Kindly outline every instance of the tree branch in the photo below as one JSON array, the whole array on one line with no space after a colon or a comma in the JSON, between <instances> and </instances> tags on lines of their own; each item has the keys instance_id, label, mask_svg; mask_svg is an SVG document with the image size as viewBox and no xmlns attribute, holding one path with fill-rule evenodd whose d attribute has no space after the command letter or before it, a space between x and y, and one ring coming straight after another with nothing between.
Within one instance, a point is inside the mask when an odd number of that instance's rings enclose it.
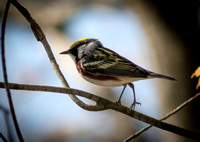
<instances>
[{"instance_id":1,"label":"tree branch","mask_svg":"<svg viewBox=\"0 0 200 142\"><path fill-rule=\"evenodd\" d=\"M8 83L7 72L6 66L5 51L5 31L7 18L8 12L10 5L10 1L8 0L6 4L6 6L3 17L2 25L1 34L1 38L3 39L1 39L2 59L3 76L5 84L4 82L4 84L6 89L9 105L11 111L12 117L14 124L17 134L18 137L21 142L23 142L24 141L18 124L16 116L15 111L12 100L12 97L10 91L8 87Z\"/></svg>"},{"instance_id":2,"label":"tree branch","mask_svg":"<svg viewBox=\"0 0 200 142\"><path fill-rule=\"evenodd\" d=\"M168 118L179 111L190 103L199 96L200 96L200 93L197 93L197 94L186 101L173 110L172 111L161 118L160 121L166 120ZM145 127L140 130L134 134L125 139L124 142L128 142L133 139L137 137L147 130L153 126L151 125L149 125Z\"/></svg>"},{"instance_id":3,"label":"tree branch","mask_svg":"<svg viewBox=\"0 0 200 142\"><path fill-rule=\"evenodd\" d=\"M30 24L31 26L31 28L37 40L40 41L43 45L46 51L52 66L57 75L64 87L70 88L69 87L69 85L63 75L59 68L59 67L52 52L51 48L41 28L40 27L31 16L27 9L26 9L19 3L15 0L10 0L13 5L17 8ZM69 94L69 95L74 102L82 108L88 110L92 110L97 109L102 106L97 105L99 104L93 105L88 105L86 104L75 96Z\"/></svg>"},{"instance_id":4,"label":"tree branch","mask_svg":"<svg viewBox=\"0 0 200 142\"><path fill-rule=\"evenodd\" d=\"M1 138L3 142L8 142L1 132L0 133L0 138Z\"/></svg>"},{"instance_id":5,"label":"tree branch","mask_svg":"<svg viewBox=\"0 0 200 142\"><path fill-rule=\"evenodd\" d=\"M14 141L11 131L11 127L9 121L9 111L1 105L0 104L0 109L3 113L6 124L6 125L8 132L8 139L10 142ZM6 138L4 137L2 133L0 133L0 136L4 142L7 142Z\"/></svg>"},{"instance_id":6,"label":"tree branch","mask_svg":"<svg viewBox=\"0 0 200 142\"><path fill-rule=\"evenodd\" d=\"M85 92L80 90L70 88L66 88L49 86L28 85L22 84L17 84L9 83L8 86L10 89L21 90L38 91L55 92L60 93L71 94L81 96L94 101L98 104L99 108L100 109L96 109L96 108L92 111L98 111L110 109L117 111L136 119L152 125L159 128L163 129L182 136L196 140L200 140L200 134L195 132L178 127L171 124L165 123L143 114L126 107L122 105L123 106L120 106L114 102L112 102L108 100L90 93ZM0 88L4 88L4 87L3 83L0 83Z\"/></svg>"}]
</instances>

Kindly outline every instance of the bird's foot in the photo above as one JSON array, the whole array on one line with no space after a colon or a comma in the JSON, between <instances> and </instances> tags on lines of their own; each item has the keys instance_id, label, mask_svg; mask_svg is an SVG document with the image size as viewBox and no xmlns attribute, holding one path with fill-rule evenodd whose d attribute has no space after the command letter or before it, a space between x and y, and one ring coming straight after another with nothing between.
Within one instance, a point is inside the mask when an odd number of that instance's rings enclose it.
<instances>
[{"instance_id":1,"label":"bird's foot","mask_svg":"<svg viewBox=\"0 0 200 142\"><path fill-rule=\"evenodd\" d=\"M117 101L116 103L119 107L123 106L121 104L121 101Z\"/></svg>"},{"instance_id":2,"label":"bird's foot","mask_svg":"<svg viewBox=\"0 0 200 142\"><path fill-rule=\"evenodd\" d=\"M131 105L130 108L134 110L136 105L136 104L141 105L141 103L139 102L134 101Z\"/></svg>"}]
</instances>

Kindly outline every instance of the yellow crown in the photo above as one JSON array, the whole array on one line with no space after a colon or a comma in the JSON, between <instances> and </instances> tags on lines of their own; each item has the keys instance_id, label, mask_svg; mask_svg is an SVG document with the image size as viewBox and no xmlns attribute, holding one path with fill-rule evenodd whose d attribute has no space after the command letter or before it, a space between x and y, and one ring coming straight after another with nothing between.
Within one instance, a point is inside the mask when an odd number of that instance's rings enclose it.
<instances>
[{"instance_id":1,"label":"yellow crown","mask_svg":"<svg viewBox=\"0 0 200 142\"><path fill-rule=\"evenodd\" d=\"M70 50L72 48L77 44L82 41L84 41L89 38L83 38L81 39L80 39L72 44L70 47Z\"/></svg>"}]
</instances>

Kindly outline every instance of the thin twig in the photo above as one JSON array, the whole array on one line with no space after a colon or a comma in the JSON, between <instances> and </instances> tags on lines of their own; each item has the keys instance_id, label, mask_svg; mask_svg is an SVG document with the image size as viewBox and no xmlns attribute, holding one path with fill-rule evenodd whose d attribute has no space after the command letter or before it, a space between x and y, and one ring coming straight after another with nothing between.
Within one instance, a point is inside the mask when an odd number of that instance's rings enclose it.
<instances>
[{"instance_id":1,"label":"thin twig","mask_svg":"<svg viewBox=\"0 0 200 142\"><path fill-rule=\"evenodd\" d=\"M5 138L1 132L0 133L0 137L3 141L4 142L8 142L6 138Z\"/></svg>"},{"instance_id":2,"label":"thin twig","mask_svg":"<svg viewBox=\"0 0 200 142\"><path fill-rule=\"evenodd\" d=\"M10 1L8 0L6 4L6 7L4 13L2 24L1 38L2 38L1 42L2 54L1 52L2 56L2 64L3 72L4 82L6 83L4 83L6 90L8 98L10 108L12 116L12 117L14 124L17 134L18 137L21 142L24 141L19 127L15 113L14 107L13 105L12 98L9 88L7 86L8 82L7 75L6 63L5 54L5 33L6 23L8 12L10 5Z\"/></svg>"},{"instance_id":3,"label":"thin twig","mask_svg":"<svg viewBox=\"0 0 200 142\"><path fill-rule=\"evenodd\" d=\"M3 113L6 124L7 129L8 133L8 138L9 142L10 142L14 141L13 136L11 130L11 126L9 122L9 111L1 105L0 104L0 109ZM3 140L5 139L3 138L2 138Z\"/></svg>"},{"instance_id":4,"label":"thin twig","mask_svg":"<svg viewBox=\"0 0 200 142\"><path fill-rule=\"evenodd\" d=\"M49 86L28 85L22 84L17 84L9 83L8 86L11 89L22 90L37 91L41 91L54 92L67 94L69 93L75 95L81 96L94 101L101 106L98 111L102 110L111 109L129 116L136 119L152 125L154 126L171 132L189 138L197 140L200 140L200 134L195 132L178 127L174 125L169 124L143 114L126 107L122 105L123 106L120 106L114 102L112 102L108 100L90 93L85 92L80 90L70 88L66 88ZM0 81L0 88L4 88L3 82L2 84Z\"/></svg>"},{"instance_id":5,"label":"thin twig","mask_svg":"<svg viewBox=\"0 0 200 142\"><path fill-rule=\"evenodd\" d=\"M161 118L160 121L166 120L168 118L179 111L190 103L199 96L200 96L200 93L198 93L183 103L173 110ZM134 134L125 139L124 142L128 142L133 139L137 137L147 130L153 126L151 125L149 125L145 127L138 131Z\"/></svg>"}]
</instances>

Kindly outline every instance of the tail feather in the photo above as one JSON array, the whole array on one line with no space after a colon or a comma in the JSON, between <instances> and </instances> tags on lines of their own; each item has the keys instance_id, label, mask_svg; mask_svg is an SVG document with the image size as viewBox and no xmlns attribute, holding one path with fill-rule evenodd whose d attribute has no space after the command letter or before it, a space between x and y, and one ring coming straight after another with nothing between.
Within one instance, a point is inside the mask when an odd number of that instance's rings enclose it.
<instances>
[{"instance_id":1,"label":"tail feather","mask_svg":"<svg viewBox=\"0 0 200 142\"><path fill-rule=\"evenodd\" d=\"M151 78L161 78L170 80L177 81L176 79L165 75L155 73L151 72L149 76Z\"/></svg>"}]
</instances>

